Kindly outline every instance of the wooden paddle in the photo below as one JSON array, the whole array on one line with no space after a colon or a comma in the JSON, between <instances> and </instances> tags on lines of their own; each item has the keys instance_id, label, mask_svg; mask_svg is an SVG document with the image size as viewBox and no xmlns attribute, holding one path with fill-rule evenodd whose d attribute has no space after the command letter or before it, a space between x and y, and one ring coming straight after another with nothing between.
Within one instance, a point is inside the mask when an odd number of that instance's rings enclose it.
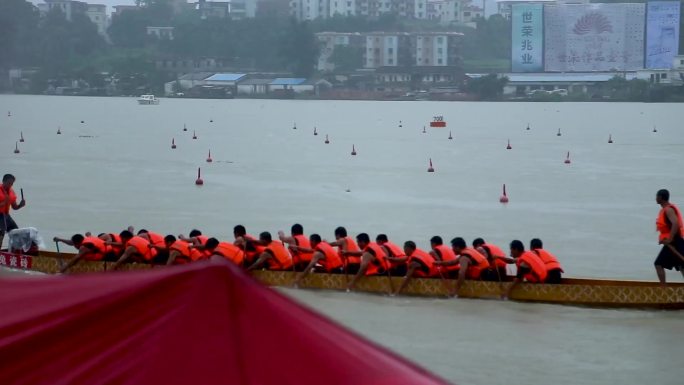
<instances>
[{"instance_id":1,"label":"wooden paddle","mask_svg":"<svg viewBox=\"0 0 684 385\"><path fill-rule=\"evenodd\" d=\"M58 264L60 271L64 266L64 261L63 261L59 247L59 242L55 241L56 249L59 257L58 260Z\"/></svg>"},{"instance_id":2,"label":"wooden paddle","mask_svg":"<svg viewBox=\"0 0 684 385\"><path fill-rule=\"evenodd\" d=\"M23 188L20 188L20 193L22 202L24 199L24 197Z\"/></svg>"}]
</instances>

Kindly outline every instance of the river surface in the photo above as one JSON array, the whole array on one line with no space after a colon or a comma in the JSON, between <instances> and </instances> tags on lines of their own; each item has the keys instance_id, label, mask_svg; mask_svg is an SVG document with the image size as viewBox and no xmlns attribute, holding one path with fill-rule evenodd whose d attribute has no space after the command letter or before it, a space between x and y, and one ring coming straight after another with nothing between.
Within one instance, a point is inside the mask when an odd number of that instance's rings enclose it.
<instances>
[{"instance_id":1,"label":"river surface","mask_svg":"<svg viewBox=\"0 0 684 385\"><path fill-rule=\"evenodd\" d=\"M351 232L386 233L398 244L410 239L427 248L430 236L483 238L504 248L513 239L540 238L559 258L568 276L655 279L652 262L658 250L654 221L659 208L654 200L657 189L669 188L673 202L684 202L684 131L684 107L679 104L582 103L489 103L235 100L162 100L159 106L140 106L131 98L0 96L0 172L17 175L16 190L23 187L28 206L12 215L21 226L37 226L46 240L79 232L115 232L129 225L165 233L187 233L192 227L230 241L234 224L243 223L250 232L287 230L295 221L331 240L335 226L344 225ZM493 301L405 299L353 294L284 290L291 295L378 342L460 384L682 384L684 313L602 310ZM428 128L434 115L443 115L447 129ZM505 206L498 202L504 182L511 202ZM27 142L19 144L21 154L12 154L21 132ZM201 166L204 187L193 185ZM669 273L668 279L681 282L682 276ZM436 172L426 173L431 158ZM204 162L210 149L213 163ZM563 164L569 151L572 164ZM350 156L353 144L359 155ZM179 148L170 149L172 138Z\"/></svg>"}]
</instances>

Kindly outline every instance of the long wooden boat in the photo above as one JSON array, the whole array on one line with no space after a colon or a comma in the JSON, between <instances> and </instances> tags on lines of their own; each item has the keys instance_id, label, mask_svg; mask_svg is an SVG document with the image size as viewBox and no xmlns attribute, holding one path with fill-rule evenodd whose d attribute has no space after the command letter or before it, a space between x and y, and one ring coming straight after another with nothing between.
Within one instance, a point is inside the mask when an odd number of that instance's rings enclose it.
<instances>
[{"instance_id":1,"label":"long wooden boat","mask_svg":"<svg viewBox=\"0 0 684 385\"><path fill-rule=\"evenodd\" d=\"M617 280L564 278L561 285L520 283L512 292L510 300L582 306L620 308L684 309L684 283L669 283L663 286L656 282ZM72 258L74 254L41 251L38 256L0 254L0 265L52 274L58 272L65 259ZM401 294L411 296L446 297L448 288L454 289L455 281L438 278L414 278ZM459 293L459 298L498 299L502 292L506 290L510 282L466 281ZM299 288L344 291L350 278L342 274L313 273L300 283ZM387 294L399 287L403 278L397 277L376 276L362 278L357 284L355 290L361 292ZM251 272L252 276L266 285L288 287L293 285L296 273L285 271L270 271L263 270ZM70 269L70 273L103 272L111 269L112 262L94 262L82 261ZM119 270L136 270L164 267L144 264L127 264L121 266Z\"/></svg>"}]
</instances>

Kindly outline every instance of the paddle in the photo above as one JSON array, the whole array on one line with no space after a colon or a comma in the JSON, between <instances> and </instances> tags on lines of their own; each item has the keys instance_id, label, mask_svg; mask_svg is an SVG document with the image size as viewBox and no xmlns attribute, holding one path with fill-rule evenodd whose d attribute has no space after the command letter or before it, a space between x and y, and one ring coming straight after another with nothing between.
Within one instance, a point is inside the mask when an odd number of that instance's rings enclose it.
<instances>
[{"instance_id":1,"label":"paddle","mask_svg":"<svg viewBox=\"0 0 684 385\"><path fill-rule=\"evenodd\" d=\"M57 261L58 261L59 269L61 270L64 266L64 261L63 261L59 247L59 242L55 241L56 249L59 257ZM23 192L22 195L23 197Z\"/></svg>"},{"instance_id":2,"label":"paddle","mask_svg":"<svg viewBox=\"0 0 684 385\"><path fill-rule=\"evenodd\" d=\"M678 252L676 248L675 248L670 244L669 243L665 245L668 247L669 247L672 252L679 258L684 262L684 256L680 253Z\"/></svg>"},{"instance_id":3,"label":"paddle","mask_svg":"<svg viewBox=\"0 0 684 385\"><path fill-rule=\"evenodd\" d=\"M21 200L24 201L24 197L23 188L20 188L20 190Z\"/></svg>"},{"instance_id":4,"label":"paddle","mask_svg":"<svg viewBox=\"0 0 684 385\"><path fill-rule=\"evenodd\" d=\"M441 266L438 266L438 271L440 275L441 279L442 282L447 293L446 295L448 299L449 298L452 296L451 290L449 287L445 277L444 276Z\"/></svg>"}]
</instances>

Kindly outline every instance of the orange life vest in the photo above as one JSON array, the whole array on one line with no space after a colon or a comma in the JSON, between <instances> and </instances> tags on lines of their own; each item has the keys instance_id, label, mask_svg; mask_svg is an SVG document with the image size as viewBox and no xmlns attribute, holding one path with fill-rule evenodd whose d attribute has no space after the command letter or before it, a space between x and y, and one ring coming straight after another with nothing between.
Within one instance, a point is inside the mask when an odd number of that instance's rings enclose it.
<instances>
[{"instance_id":1,"label":"orange life vest","mask_svg":"<svg viewBox=\"0 0 684 385\"><path fill-rule=\"evenodd\" d=\"M209 252L210 255L216 254L222 256L227 259L239 266L241 266L243 262L244 258L244 252L238 247L231 243L225 242L220 242L213 252Z\"/></svg>"},{"instance_id":2,"label":"orange life vest","mask_svg":"<svg viewBox=\"0 0 684 385\"><path fill-rule=\"evenodd\" d=\"M531 268L531 272L524 276L525 280L535 283L539 283L544 282L547 276L547 272L546 267L543 261L534 253L529 251L525 251L516 261L516 265L518 268L518 270L523 262Z\"/></svg>"},{"instance_id":3,"label":"orange life vest","mask_svg":"<svg viewBox=\"0 0 684 385\"><path fill-rule=\"evenodd\" d=\"M466 248L462 250L460 255L468 257L470 260L466 274L467 278L472 279L479 279L482 270L489 268L489 262L486 257L476 250L467 246Z\"/></svg>"},{"instance_id":4,"label":"orange life vest","mask_svg":"<svg viewBox=\"0 0 684 385\"><path fill-rule=\"evenodd\" d=\"M486 243L481 246L488 252L490 258L497 257L506 257L506 253L502 249L495 245ZM506 262L501 259L497 258L494 261L494 266L491 266L491 262L489 267L504 268L504 270L507 266Z\"/></svg>"},{"instance_id":5,"label":"orange life vest","mask_svg":"<svg viewBox=\"0 0 684 385\"><path fill-rule=\"evenodd\" d=\"M389 253L389 257L390 256L394 258L401 258L406 256L402 248L401 248L395 244L389 241L382 244L383 247L386 248ZM403 263L395 262L391 262L389 266L399 266L405 264Z\"/></svg>"},{"instance_id":6,"label":"orange life vest","mask_svg":"<svg viewBox=\"0 0 684 385\"><path fill-rule=\"evenodd\" d=\"M349 237L344 237L346 238L343 238L346 243L346 251L360 251L359 247L353 239ZM346 257L349 264L360 264L360 260L361 261L360 257L354 256L350 256ZM342 248L338 246L338 255L344 260L345 256L342 256Z\"/></svg>"},{"instance_id":7,"label":"orange life vest","mask_svg":"<svg viewBox=\"0 0 684 385\"><path fill-rule=\"evenodd\" d=\"M123 247L120 246L106 245L106 253L112 253L116 255L120 255L123 251ZM119 234L109 234L112 243L113 242L118 243L123 243Z\"/></svg>"},{"instance_id":8,"label":"orange life vest","mask_svg":"<svg viewBox=\"0 0 684 385\"><path fill-rule=\"evenodd\" d=\"M166 246L164 239L164 236L158 233L153 232L149 232L147 233L149 240L150 243L155 246L162 247L162 248Z\"/></svg>"},{"instance_id":9,"label":"orange life vest","mask_svg":"<svg viewBox=\"0 0 684 385\"><path fill-rule=\"evenodd\" d=\"M273 256L267 260L269 270L287 270L292 269L292 258L287 250L281 241L272 241L269 245L265 247L264 252L268 252Z\"/></svg>"},{"instance_id":10,"label":"orange life vest","mask_svg":"<svg viewBox=\"0 0 684 385\"><path fill-rule=\"evenodd\" d=\"M674 210L678 220L680 228L680 237L684 237L684 224L682 221L682 215L680 210L675 205L670 203L661 209L656 220L656 227L659 233L659 240L663 240L669 238L672 226L667 217L665 212L666 208L670 207Z\"/></svg>"},{"instance_id":11,"label":"orange life vest","mask_svg":"<svg viewBox=\"0 0 684 385\"><path fill-rule=\"evenodd\" d=\"M0 206L0 214L8 214L10 208L13 203L16 203L17 197L12 187L9 190L9 201L4 205ZM2 185L0 185L0 202L4 201L7 193Z\"/></svg>"},{"instance_id":12,"label":"orange life vest","mask_svg":"<svg viewBox=\"0 0 684 385\"><path fill-rule=\"evenodd\" d=\"M86 254L82 257L86 260L94 261L98 261L103 259L106 251L106 246L103 240L96 237L89 236L84 238L82 245L90 245L97 249Z\"/></svg>"},{"instance_id":13,"label":"orange life vest","mask_svg":"<svg viewBox=\"0 0 684 385\"><path fill-rule=\"evenodd\" d=\"M148 247L150 243L145 239L138 236L134 236L126 242L125 247L133 246L136 250L136 252L143 260L148 261L153 259L156 254L156 250L152 249Z\"/></svg>"},{"instance_id":14,"label":"orange life vest","mask_svg":"<svg viewBox=\"0 0 684 385\"><path fill-rule=\"evenodd\" d=\"M295 264L304 263L308 263L312 260L313 253L304 252L300 251L293 251L292 253L293 259ZM293 237L297 246L310 249L311 247L310 242L304 235L298 234Z\"/></svg>"},{"instance_id":15,"label":"orange life vest","mask_svg":"<svg viewBox=\"0 0 684 385\"><path fill-rule=\"evenodd\" d=\"M564 272L558 260L554 255L547 251L543 249L534 249L533 252L538 255L540 259L544 262L547 271L558 270Z\"/></svg>"},{"instance_id":16,"label":"orange life vest","mask_svg":"<svg viewBox=\"0 0 684 385\"><path fill-rule=\"evenodd\" d=\"M421 270L415 270L414 275L417 277L429 277L438 275L437 269L434 265L435 260L433 256L427 252L423 250L416 248L412 254L407 257L409 257L408 261L409 263L415 260L419 261L424 265L428 267L428 274Z\"/></svg>"},{"instance_id":17,"label":"orange life vest","mask_svg":"<svg viewBox=\"0 0 684 385\"><path fill-rule=\"evenodd\" d=\"M374 255L374 260L370 262L364 275L374 275L381 274L385 272L387 268L387 264L386 255L384 250L381 246L374 242L370 242L364 249L363 251Z\"/></svg>"},{"instance_id":18,"label":"orange life vest","mask_svg":"<svg viewBox=\"0 0 684 385\"><path fill-rule=\"evenodd\" d=\"M204 255L201 252L194 248L189 248L190 244L186 242L181 240L176 240L169 248L169 252L174 250L179 252L180 254L174 261L175 264L182 264L191 262L196 261L202 259Z\"/></svg>"},{"instance_id":19,"label":"orange life vest","mask_svg":"<svg viewBox=\"0 0 684 385\"><path fill-rule=\"evenodd\" d=\"M326 257L318 261L324 268L328 272L343 266L343 262L339 255L332 246L326 242L321 242L316 245L317 246L313 249L320 252Z\"/></svg>"},{"instance_id":20,"label":"orange life vest","mask_svg":"<svg viewBox=\"0 0 684 385\"><path fill-rule=\"evenodd\" d=\"M195 237L199 242L201 246L202 245L204 246L209 238L208 237L203 235L200 235Z\"/></svg>"},{"instance_id":21,"label":"orange life vest","mask_svg":"<svg viewBox=\"0 0 684 385\"><path fill-rule=\"evenodd\" d=\"M245 257L248 262L252 262L259 256L263 253L266 247L256 243L258 240L250 234L245 234L242 238L247 242L251 242L251 247L246 245L240 247L245 251Z\"/></svg>"},{"instance_id":22,"label":"orange life vest","mask_svg":"<svg viewBox=\"0 0 684 385\"><path fill-rule=\"evenodd\" d=\"M441 261L451 261L457 259L457 257L451 248L443 244L433 247L433 251L441 258ZM445 269L447 271L457 271L461 267L457 264L450 266L446 266Z\"/></svg>"}]
</instances>

